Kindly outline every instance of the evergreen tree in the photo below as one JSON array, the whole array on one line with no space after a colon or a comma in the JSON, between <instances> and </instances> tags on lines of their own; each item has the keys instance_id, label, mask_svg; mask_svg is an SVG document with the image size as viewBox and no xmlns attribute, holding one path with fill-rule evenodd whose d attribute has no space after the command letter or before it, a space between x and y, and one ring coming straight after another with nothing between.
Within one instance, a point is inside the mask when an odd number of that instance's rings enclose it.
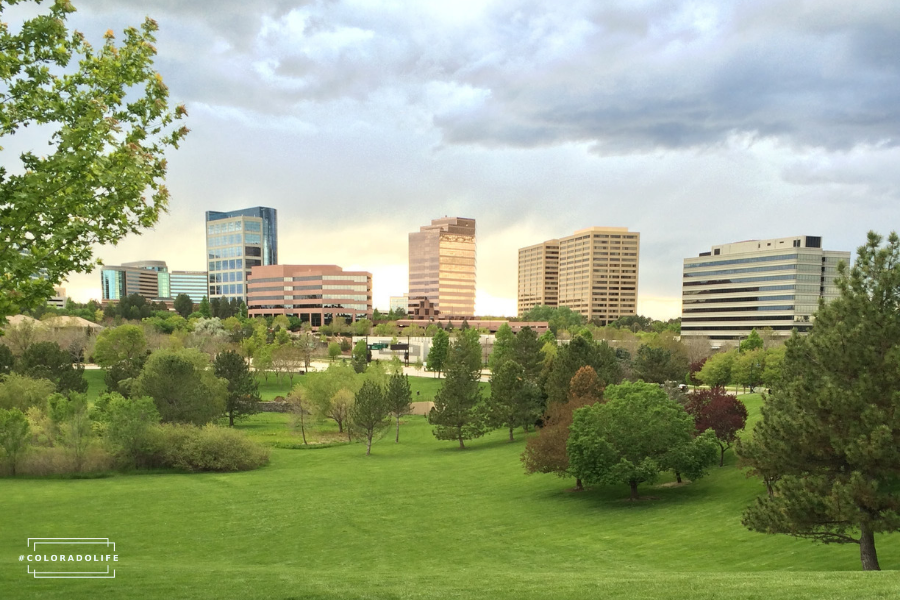
<instances>
[{"instance_id":1,"label":"evergreen tree","mask_svg":"<svg viewBox=\"0 0 900 600\"><path fill-rule=\"evenodd\" d=\"M541 352L543 344L538 337L534 329L528 327L524 327L514 336L512 358L522 366L525 371L525 377L529 380L536 383L539 381L543 366L543 362L544 358Z\"/></svg>"},{"instance_id":2,"label":"evergreen tree","mask_svg":"<svg viewBox=\"0 0 900 600\"><path fill-rule=\"evenodd\" d=\"M513 360L507 360L491 375L491 393L486 402L486 410L489 425L496 428L507 427L509 432L509 442L514 441L513 432L516 427L526 427L535 423L542 413L542 397L539 389L536 384L527 379L524 368Z\"/></svg>"},{"instance_id":3,"label":"evergreen tree","mask_svg":"<svg viewBox=\"0 0 900 600\"><path fill-rule=\"evenodd\" d=\"M203 296L199 305L198 311L202 317L207 319L212 317L210 303L207 296Z\"/></svg>"},{"instance_id":4,"label":"evergreen tree","mask_svg":"<svg viewBox=\"0 0 900 600\"><path fill-rule=\"evenodd\" d=\"M399 442L400 416L407 414L411 411L412 395L411 390L407 376L400 373L395 373L390 378L385 393L386 404L389 410L396 418L397 426L395 442Z\"/></svg>"},{"instance_id":5,"label":"evergreen tree","mask_svg":"<svg viewBox=\"0 0 900 600\"><path fill-rule=\"evenodd\" d=\"M192 314L194 305L191 299L188 295L182 293L177 295L174 301L174 308L177 313L186 319Z\"/></svg>"},{"instance_id":6,"label":"evergreen tree","mask_svg":"<svg viewBox=\"0 0 900 600\"><path fill-rule=\"evenodd\" d=\"M572 378L581 367L586 366L592 367L604 386L621 381L621 370L615 353L604 341L598 344L577 336L566 345L559 347L557 355L553 360L551 368L545 384L545 392L549 403L566 401L569 394L569 386Z\"/></svg>"},{"instance_id":7,"label":"evergreen tree","mask_svg":"<svg viewBox=\"0 0 900 600\"><path fill-rule=\"evenodd\" d=\"M759 499L744 513L743 524L753 531L787 534L827 543L858 543L863 570L879 570L874 534L900 531L900 393L900 237L892 232L883 248L881 236L870 232L851 269L840 263L837 284L841 295L827 306L821 300L811 332L803 338L795 333L787 343L781 377L762 408L762 420L755 426L751 444L738 443L737 449L742 461L767 480L774 493Z\"/></svg>"},{"instance_id":8,"label":"evergreen tree","mask_svg":"<svg viewBox=\"0 0 900 600\"><path fill-rule=\"evenodd\" d=\"M225 411L229 419L229 426L233 428L235 419L241 419L258 412L258 403L260 399L257 380L252 374L247 363L241 355L234 351L228 350L217 355L213 364L215 376L227 380L227 394L225 398Z\"/></svg>"},{"instance_id":9,"label":"evergreen tree","mask_svg":"<svg viewBox=\"0 0 900 600\"><path fill-rule=\"evenodd\" d=\"M16 371L22 374L35 379L45 379L54 383L57 392L67 394L74 392L86 392L88 387L87 381L84 377L84 364L74 363L71 353L62 349L54 342L47 341L33 344L18 358L16 365Z\"/></svg>"},{"instance_id":10,"label":"evergreen tree","mask_svg":"<svg viewBox=\"0 0 900 600\"><path fill-rule=\"evenodd\" d=\"M489 366L492 372L497 371L504 362L513 358L514 354L515 339L516 337L508 323L504 323L496 332L495 339L492 352L489 359Z\"/></svg>"},{"instance_id":11,"label":"evergreen tree","mask_svg":"<svg viewBox=\"0 0 900 600\"><path fill-rule=\"evenodd\" d=\"M372 442L375 433L389 425L390 421L389 414L389 409L385 400L384 390L372 380L366 380L355 396L354 401L349 410L349 418L352 426L363 432L367 441L366 456L370 455Z\"/></svg>"},{"instance_id":12,"label":"evergreen tree","mask_svg":"<svg viewBox=\"0 0 900 600\"><path fill-rule=\"evenodd\" d=\"M451 346L446 363L446 377L441 388L435 397L434 406L429 414L429 423L435 426L433 432L438 440L458 440L460 448L465 448L463 440L481 437L486 431L485 417L481 409L481 389L479 384L481 373L480 347L477 330L470 329L460 333Z\"/></svg>"}]
</instances>

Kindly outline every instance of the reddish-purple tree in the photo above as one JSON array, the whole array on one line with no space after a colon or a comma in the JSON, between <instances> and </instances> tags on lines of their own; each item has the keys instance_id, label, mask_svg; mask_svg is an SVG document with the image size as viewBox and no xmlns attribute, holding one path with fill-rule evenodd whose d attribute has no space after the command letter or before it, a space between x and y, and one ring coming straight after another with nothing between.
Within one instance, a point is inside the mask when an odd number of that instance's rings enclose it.
<instances>
[{"instance_id":1,"label":"reddish-purple tree","mask_svg":"<svg viewBox=\"0 0 900 600\"><path fill-rule=\"evenodd\" d=\"M714 430L720 449L720 468L724 463L724 453L734 442L738 432L744 429L748 415L747 409L743 402L719 388L707 390L700 390L689 393L685 408L693 417L695 421L695 427L698 434L710 429Z\"/></svg>"}]
</instances>

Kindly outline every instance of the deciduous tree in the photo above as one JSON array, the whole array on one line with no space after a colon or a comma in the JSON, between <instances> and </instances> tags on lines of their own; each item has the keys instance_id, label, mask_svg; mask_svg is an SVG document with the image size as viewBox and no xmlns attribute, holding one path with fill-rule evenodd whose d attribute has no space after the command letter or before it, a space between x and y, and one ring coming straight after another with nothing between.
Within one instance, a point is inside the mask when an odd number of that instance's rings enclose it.
<instances>
[{"instance_id":1,"label":"deciduous tree","mask_svg":"<svg viewBox=\"0 0 900 600\"><path fill-rule=\"evenodd\" d=\"M628 484L631 489L631 500L637 500L639 483L655 481L661 471L695 463L694 479L703 475L702 457L708 461L707 466L715 461L715 446L708 436L693 438L694 426L693 420L682 407L672 402L658 385L640 382L627 382L619 385L608 386L605 391L605 403L579 409L574 413L567 448L571 471L587 483ZM695 460L687 461L688 455Z\"/></svg>"},{"instance_id":2,"label":"deciduous tree","mask_svg":"<svg viewBox=\"0 0 900 600\"><path fill-rule=\"evenodd\" d=\"M21 457L27 450L30 438L29 434L30 428L28 420L22 411L15 408L5 409L0 408L0 447L4 452L4 458L12 475L16 476L16 467Z\"/></svg>"},{"instance_id":3,"label":"deciduous tree","mask_svg":"<svg viewBox=\"0 0 900 600\"><path fill-rule=\"evenodd\" d=\"M709 429L715 433L716 440L720 450L720 467L724 465L724 453L735 442L738 432L744 430L748 416L747 408L736 396L726 393L720 387L707 390L700 390L689 393L685 409L694 418L696 431L699 434Z\"/></svg>"}]
</instances>

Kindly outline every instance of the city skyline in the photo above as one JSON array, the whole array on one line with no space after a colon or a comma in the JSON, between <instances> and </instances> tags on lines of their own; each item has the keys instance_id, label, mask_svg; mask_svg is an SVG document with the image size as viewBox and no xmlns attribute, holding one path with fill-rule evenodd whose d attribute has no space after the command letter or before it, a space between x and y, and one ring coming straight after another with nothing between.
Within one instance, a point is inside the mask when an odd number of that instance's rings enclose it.
<instances>
[{"instance_id":1,"label":"city skyline","mask_svg":"<svg viewBox=\"0 0 900 600\"><path fill-rule=\"evenodd\" d=\"M888 51L900 7L876 1L858 3L852 14L831 3L802 4L778 1L750 5L707 2L596 6L506 1L439 5L364 5L341 2L296 6L276 0L211 6L153 0L137 5L120 0L77 3L71 23L97 45L108 28L118 33L149 15L159 23L157 66L175 102L185 102L191 134L169 157L170 210L154 229L97 252L107 265L154 258L184 270L204 270L204 235L196 228L209 208L224 210L260 205L279 209L281 263L338 265L373 272L375 306L387 307L389 296L407 292L406 233L437 214L471 215L479 224L477 314L516 313L516 249L585 227L614 223L643 233L638 313L666 319L681 314L681 259L722 240L779 238L800 230L818 232L837 250L854 251L872 228L884 234L900 225L900 176L897 172L900 70ZM73 276L64 285L76 301L100 296L97 273ZM25 130L5 147L6 153L34 149Z\"/></svg>"}]
</instances>

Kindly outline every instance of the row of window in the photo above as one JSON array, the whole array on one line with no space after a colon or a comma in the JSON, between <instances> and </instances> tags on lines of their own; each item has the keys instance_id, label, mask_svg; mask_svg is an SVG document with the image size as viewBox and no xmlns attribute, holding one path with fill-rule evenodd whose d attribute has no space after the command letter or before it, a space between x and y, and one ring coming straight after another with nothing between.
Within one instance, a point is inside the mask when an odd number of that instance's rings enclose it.
<instances>
[{"instance_id":1,"label":"row of window","mask_svg":"<svg viewBox=\"0 0 900 600\"><path fill-rule=\"evenodd\" d=\"M697 263L685 263L684 269L715 266L724 266L728 265L778 261L787 260L797 260L798 255L796 253L784 255L772 255L760 257L737 259L718 260L714 261Z\"/></svg>"},{"instance_id":2,"label":"row of window","mask_svg":"<svg viewBox=\"0 0 900 600\"><path fill-rule=\"evenodd\" d=\"M223 272L219 273L210 273L208 277L210 283L217 283L238 282L243 281L243 272Z\"/></svg>"},{"instance_id":3,"label":"row of window","mask_svg":"<svg viewBox=\"0 0 900 600\"><path fill-rule=\"evenodd\" d=\"M759 296L751 297L747 296L710 299L683 299L682 304L708 304L719 303L742 302L758 302L782 300L795 300L795 295L777 295L775 296Z\"/></svg>"},{"instance_id":4,"label":"row of window","mask_svg":"<svg viewBox=\"0 0 900 600\"><path fill-rule=\"evenodd\" d=\"M243 294L243 284L229 284L225 285L209 285L209 291L210 295Z\"/></svg>"},{"instance_id":5,"label":"row of window","mask_svg":"<svg viewBox=\"0 0 900 600\"><path fill-rule=\"evenodd\" d=\"M218 222L209 223L207 227L208 235L241 231L243 226L244 231L261 232L261 223L257 221L249 221L243 222L239 220L238 221Z\"/></svg>"}]
</instances>

